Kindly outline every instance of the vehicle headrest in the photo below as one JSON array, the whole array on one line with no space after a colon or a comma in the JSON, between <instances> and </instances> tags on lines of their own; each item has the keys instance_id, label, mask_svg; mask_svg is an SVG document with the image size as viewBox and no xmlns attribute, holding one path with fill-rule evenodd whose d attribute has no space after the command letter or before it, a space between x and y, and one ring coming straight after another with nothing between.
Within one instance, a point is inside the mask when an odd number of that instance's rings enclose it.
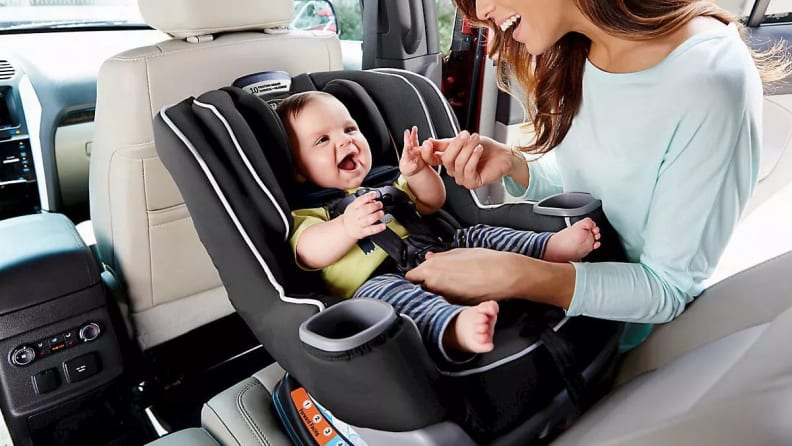
<instances>
[{"instance_id":1,"label":"vehicle headrest","mask_svg":"<svg viewBox=\"0 0 792 446\"><path fill-rule=\"evenodd\" d=\"M147 24L176 38L183 38L225 32L248 30L264 30L288 26L292 20L294 13L294 0L288 0L180 0L139 0L138 4L142 15Z\"/></svg>"}]
</instances>

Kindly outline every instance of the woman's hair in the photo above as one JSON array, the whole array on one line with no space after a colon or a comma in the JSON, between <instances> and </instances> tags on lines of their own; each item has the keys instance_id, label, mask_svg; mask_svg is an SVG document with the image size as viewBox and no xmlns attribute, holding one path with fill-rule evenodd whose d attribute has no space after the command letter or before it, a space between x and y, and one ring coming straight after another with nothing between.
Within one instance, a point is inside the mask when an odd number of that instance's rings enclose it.
<instances>
[{"instance_id":1,"label":"woman's hair","mask_svg":"<svg viewBox=\"0 0 792 446\"><path fill-rule=\"evenodd\" d=\"M535 142L530 146L520 149L534 153L545 153L561 143L570 128L581 102L583 73L591 41L582 34L572 32L567 34L541 55L534 56L529 53L523 44L512 39L509 32L504 33L490 21L484 22L476 18L476 0L454 0L462 13L473 23L491 28L490 56L497 55L497 80L499 87L514 96L509 80L514 76L524 91L528 106L521 102L536 135ZM736 23L742 35L743 28L736 17L710 1L700 0L574 0L585 17L611 35L632 40L648 40L667 35L677 30L693 18L700 16L714 17L725 24ZM782 47L778 45L762 53L753 53L763 81L777 80L787 75L790 64L787 57L779 57Z\"/></svg>"}]
</instances>

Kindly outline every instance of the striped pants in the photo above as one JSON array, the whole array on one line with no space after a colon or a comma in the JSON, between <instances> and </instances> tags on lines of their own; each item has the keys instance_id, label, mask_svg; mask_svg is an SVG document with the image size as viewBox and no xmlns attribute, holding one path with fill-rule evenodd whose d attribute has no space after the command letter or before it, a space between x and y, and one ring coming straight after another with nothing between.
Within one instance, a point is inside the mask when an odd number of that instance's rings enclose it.
<instances>
[{"instance_id":1,"label":"striped pants","mask_svg":"<svg viewBox=\"0 0 792 446\"><path fill-rule=\"evenodd\" d=\"M379 299L390 303L399 313L409 316L416 324L432 358L455 362L454 358L445 351L442 345L443 335L448 325L465 306L451 304L442 297L423 289L420 285L407 281L402 275L389 273L369 278L355 293L353 297L366 297ZM542 258L547 242L553 233L541 233L482 225L477 225L470 227L456 230L452 247L471 248L477 247L517 253L536 258Z\"/></svg>"}]
</instances>

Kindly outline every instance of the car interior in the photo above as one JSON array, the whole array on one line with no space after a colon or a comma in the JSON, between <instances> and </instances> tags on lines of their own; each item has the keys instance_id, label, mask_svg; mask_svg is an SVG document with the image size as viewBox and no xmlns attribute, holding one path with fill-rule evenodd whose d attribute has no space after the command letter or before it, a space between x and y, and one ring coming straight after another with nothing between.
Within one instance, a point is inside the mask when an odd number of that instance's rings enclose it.
<instances>
[{"instance_id":1,"label":"car interior","mask_svg":"<svg viewBox=\"0 0 792 446\"><path fill-rule=\"evenodd\" d=\"M494 65L486 55L486 31L470 27L461 16L453 21L450 49L439 46L438 1L355 1L362 32L357 40L343 40L342 1L262 0L140 0L123 5L141 15L139 22L105 25L88 20L76 29L47 18L54 28L44 31L22 19L0 32L0 346L7 356L0 364L0 445L288 445L296 442L273 401L287 376L300 374L283 362L280 347L293 341L239 308L199 226L200 189L187 191L163 162L154 120L165 108L222 88L252 73L285 72L293 79L307 73L358 79L361 70L406 77L419 96L435 95L442 113L432 114L427 128L454 114L449 122L505 142L521 142L522 109L510 96L497 90ZM655 326L650 338L619 360L607 393L569 425L554 423L538 434L526 421L485 444L619 445L714 444L792 444L792 362L782 346L792 333L792 236L785 225L792 198L792 89L784 81L767 86L765 91L762 158L759 184L706 290L673 322ZM337 418L336 430L347 429L346 442L301 444L438 445L478 444L459 424L436 420L398 431L359 423L355 415ZM792 6L783 0L718 2L745 19L749 44L759 49L792 40L786 17ZM25 8L103 5L102 0L36 2L8 0L0 8L11 16ZM474 200L481 208L515 202L498 186L476 190ZM326 11L329 6L334 24L305 20L306 11ZM314 395L328 419L337 408Z\"/></svg>"}]
</instances>

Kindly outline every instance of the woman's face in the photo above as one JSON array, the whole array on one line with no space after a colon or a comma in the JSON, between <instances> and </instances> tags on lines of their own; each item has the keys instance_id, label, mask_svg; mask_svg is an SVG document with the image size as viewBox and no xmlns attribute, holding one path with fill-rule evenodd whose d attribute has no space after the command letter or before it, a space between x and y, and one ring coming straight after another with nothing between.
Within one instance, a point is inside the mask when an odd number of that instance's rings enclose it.
<instances>
[{"instance_id":1,"label":"woman's face","mask_svg":"<svg viewBox=\"0 0 792 446\"><path fill-rule=\"evenodd\" d=\"M503 32L515 40L524 44L529 53L536 55L541 54L554 44L567 33L573 30L573 18L580 15L574 0L476 0L476 11L478 19L492 21Z\"/></svg>"}]
</instances>

